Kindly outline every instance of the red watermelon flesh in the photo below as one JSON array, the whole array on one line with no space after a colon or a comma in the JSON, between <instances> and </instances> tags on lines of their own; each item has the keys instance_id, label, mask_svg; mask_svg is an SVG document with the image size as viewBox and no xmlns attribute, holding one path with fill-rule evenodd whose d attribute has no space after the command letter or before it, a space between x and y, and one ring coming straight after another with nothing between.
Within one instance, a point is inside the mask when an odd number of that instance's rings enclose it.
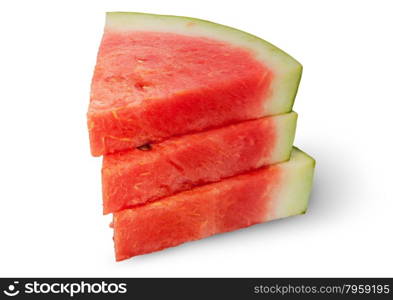
<instances>
[{"instance_id":1,"label":"red watermelon flesh","mask_svg":"<svg viewBox=\"0 0 393 300\"><path fill-rule=\"evenodd\" d=\"M88 114L88 123L92 154L96 156L136 147L148 143L159 141L175 135L199 131L240 121L257 118L271 114L285 113L291 110L301 72L301 65L289 56L265 41L240 31L220 25L200 20L178 17L128 13L109 13L96 64L91 90L91 97Z\"/></svg>"},{"instance_id":2,"label":"red watermelon flesh","mask_svg":"<svg viewBox=\"0 0 393 300\"><path fill-rule=\"evenodd\" d=\"M279 218L300 214L306 211L312 184L312 180L315 161L300 150L294 149L288 162L263 167L254 171L195 188L157 201L115 213L113 222L116 259L120 261L131 257L156 251L175 246L185 242L204 238L216 234L230 231Z\"/></svg>"},{"instance_id":3,"label":"red watermelon flesh","mask_svg":"<svg viewBox=\"0 0 393 300\"><path fill-rule=\"evenodd\" d=\"M216 129L169 139L161 143L151 145L148 150L133 150L106 155L104 157L102 172L103 196L104 213L116 212L127 207L138 205L186 190L198 185L216 181L266 165L283 161L289 159L295 133L297 114L293 111L292 113L252 120Z\"/></svg>"}]
</instances>

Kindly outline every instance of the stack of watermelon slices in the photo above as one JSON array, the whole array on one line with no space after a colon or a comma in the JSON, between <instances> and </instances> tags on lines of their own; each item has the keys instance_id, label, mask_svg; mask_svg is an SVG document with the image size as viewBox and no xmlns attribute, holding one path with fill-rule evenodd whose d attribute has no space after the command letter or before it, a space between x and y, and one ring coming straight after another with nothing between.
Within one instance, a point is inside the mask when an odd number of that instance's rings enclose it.
<instances>
[{"instance_id":1,"label":"stack of watermelon slices","mask_svg":"<svg viewBox=\"0 0 393 300\"><path fill-rule=\"evenodd\" d=\"M312 157L293 147L297 115L292 109L303 67L286 53L265 41L242 31L202 20L182 17L117 12L107 14L105 29L98 56L91 88L91 97L88 114L88 125L92 156L103 156L102 180L103 190L103 209L105 214L113 213L113 224L116 259L120 260L178 245L182 243L276 219L304 213L307 208L315 163Z\"/></svg>"}]
</instances>

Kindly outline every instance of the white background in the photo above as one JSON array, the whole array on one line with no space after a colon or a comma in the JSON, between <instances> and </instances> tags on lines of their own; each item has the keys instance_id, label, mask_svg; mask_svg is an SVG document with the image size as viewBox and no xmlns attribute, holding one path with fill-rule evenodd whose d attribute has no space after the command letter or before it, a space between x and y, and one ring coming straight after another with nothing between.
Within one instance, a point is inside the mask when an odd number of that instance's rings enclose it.
<instances>
[{"instance_id":1,"label":"white background","mask_svg":"<svg viewBox=\"0 0 393 300\"><path fill-rule=\"evenodd\" d=\"M393 276L393 166L392 161L393 131L393 8L388 1L233 1L111 1L1 1L0 8L0 237L0 276L297 276ZM118 263L114 261L112 233L108 226L111 218L101 216L100 169L101 158L90 157L85 114L87 110L90 81L103 28L105 11L134 11L193 16L236 27L257 35L273 43L297 58L304 66L304 74L295 105L299 118L296 144L317 159L315 182L309 210L306 215L252 227Z\"/></svg>"}]
</instances>

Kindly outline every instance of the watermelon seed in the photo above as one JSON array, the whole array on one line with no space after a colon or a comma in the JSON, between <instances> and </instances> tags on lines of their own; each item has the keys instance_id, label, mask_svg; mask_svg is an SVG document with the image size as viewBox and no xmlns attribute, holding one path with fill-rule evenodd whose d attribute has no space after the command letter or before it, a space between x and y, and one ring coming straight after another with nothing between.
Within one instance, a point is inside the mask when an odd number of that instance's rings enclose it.
<instances>
[{"instance_id":1,"label":"watermelon seed","mask_svg":"<svg viewBox=\"0 0 393 300\"><path fill-rule=\"evenodd\" d=\"M136 89L141 91L145 91L149 88L149 84L144 82L136 82L134 85Z\"/></svg>"},{"instance_id":2,"label":"watermelon seed","mask_svg":"<svg viewBox=\"0 0 393 300\"><path fill-rule=\"evenodd\" d=\"M148 151L152 150L152 146L149 144L145 144L136 148L142 151Z\"/></svg>"},{"instance_id":3,"label":"watermelon seed","mask_svg":"<svg viewBox=\"0 0 393 300\"><path fill-rule=\"evenodd\" d=\"M133 187L135 190L139 190L141 185L142 185L142 183L138 183L133 186Z\"/></svg>"}]
</instances>

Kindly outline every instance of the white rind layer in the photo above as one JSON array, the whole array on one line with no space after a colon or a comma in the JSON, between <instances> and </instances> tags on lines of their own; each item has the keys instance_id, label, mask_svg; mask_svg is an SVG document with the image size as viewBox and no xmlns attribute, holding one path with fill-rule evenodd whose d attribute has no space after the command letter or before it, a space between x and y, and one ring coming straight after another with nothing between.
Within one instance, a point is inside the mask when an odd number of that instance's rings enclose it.
<instances>
[{"instance_id":1,"label":"white rind layer","mask_svg":"<svg viewBox=\"0 0 393 300\"><path fill-rule=\"evenodd\" d=\"M241 47L249 49L255 56L255 57L274 72L275 76L272 83L268 101L264 101L263 112L267 115L277 114L291 111L302 73L302 67L300 63L280 49L266 41L248 33L226 26L199 19L185 17L126 12L108 12L106 16L106 24L105 29L109 31L143 31L170 32L183 35L205 37L226 42Z\"/></svg>"},{"instance_id":2,"label":"white rind layer","mask_svg":"<svg viewBox=\"0 0 393 300\"><path fill-rule=\"evenodd\" d=\"M300 150L294 147L289 161L281 164L280 165L282 172L282 177L280 183L280 187L276 196L275 205L276 207L270 219L275 219L287 217L304 213L307 209L310 195L312 187L315 164L315 160Z\"/></svg>"},{"instance_id":3,"label":"white rind layer","mask_svg":"<svg viewBox=\"0 0 393 300\"><path fill-rule=\"evenodd\" d=\"M276 136L277 138L275 147L270 159L273 162L281 162L289 160L292 150L294 140L295 136L298 114L295 112L290 112L290 113L278 115L274 116L275 124Z\"/></svg>"}]
</instances>

